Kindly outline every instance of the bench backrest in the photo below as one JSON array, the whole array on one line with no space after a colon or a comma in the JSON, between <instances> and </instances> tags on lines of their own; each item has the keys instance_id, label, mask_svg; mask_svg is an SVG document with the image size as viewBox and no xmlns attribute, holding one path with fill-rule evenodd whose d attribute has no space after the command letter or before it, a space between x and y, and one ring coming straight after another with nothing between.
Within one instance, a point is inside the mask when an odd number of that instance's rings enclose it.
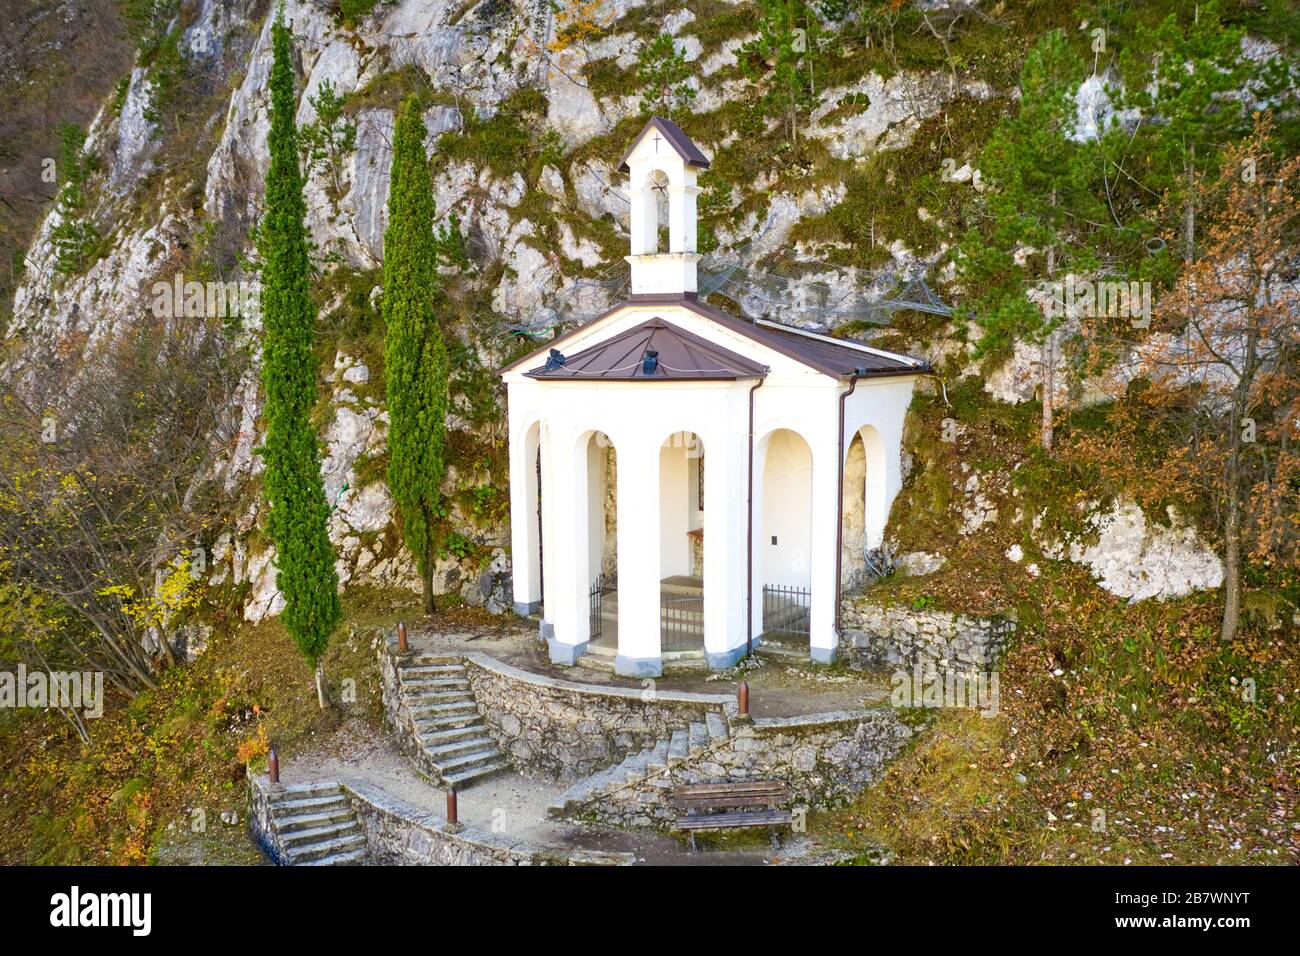
<instances>
[{"instance_id":1,"label":"bench backrest","mask_svg":"<svg viewBox=\"0 0 1300 956\"><path fill-rule=\"evenodd\" d=\"M672 794L672 804L678 809L705 809L750 806L775 806L788 802L791 797L788 783L781 780L766 780L692 785L675 787Z\"/></svg>"}]
</instances>

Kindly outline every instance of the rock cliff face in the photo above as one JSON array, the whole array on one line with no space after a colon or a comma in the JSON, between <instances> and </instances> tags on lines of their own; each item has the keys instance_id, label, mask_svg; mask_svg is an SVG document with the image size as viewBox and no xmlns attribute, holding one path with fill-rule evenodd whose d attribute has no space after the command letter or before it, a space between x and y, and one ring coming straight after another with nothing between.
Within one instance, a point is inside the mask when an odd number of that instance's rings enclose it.
<instances>
[{"instance_id":1,"label":"rock cliff face","mask_svg":"<svg viewBox=\"0 0 1300 956\"><path fill-rule=\"evenodd\" d=\"M755 93L735 61L754 24L743 3L719 0L705 6L614 0L601 6L597 37L559 50L556 12L544 1L383 0L353 22L341 19L327 0L284 0L300 57L299 125L316 121L316 99L327 85L344 98L354 142L330 169L312 167L307 183L308 221L322 275L322 336L377 302L394 110L413 75L431 103L425 115L439 225L458 219L472 262L460 289L469 306L454 318L460 364L476 376L460 384L451 424L455 446L472 450L453 462L445 484L463 543L438 566L436 586L498 611L509 606L508 526L500 508L481 507L483 500L505 501L499 403L489 371L522 348L509 327L547 327L559 317L594 314L617 298L628 211L615 168L624 130L640 113L636 60L650 37L667 31L688 68L696 114L711 116L694 134L710 155L734 145L743 132L722 127L727 103ZM89 129L86 150L102 160L93 195L93 215L107 241L100 257L81 274L56 269L58 212L50 212L30 249L26 276L15 297L8 355L0 379L16 390L41 373L41 358L51 347L83 354L129 329L150 306L152 289L177 255L216 234L246 254L261 202L267 155L270 25L266 0L191 0L178 4L179 53L213 91L192 114L161 122L150 107L160 82L157 63L135 66L115 102L106 103ZM392 503L372 462L383 459L386 421L373 355L355 354L340 340L324 383L321 440L341 583L419 588L414 569L392 526ZM796 186L759 179L734 184L727 201L736 212L716 230L722 256L743 251L751 263L778 252L806 257L808 268L790 277L778 302L762 290L738 290L733 298L745 311L800 320L799 303L830 301L859 285L884 290L922 254L895 235L877 237L886 259L875 272L823 265L833 247L794 238L795 229L847 202L842 181ZM933 70L874 72L819 89L804 132L834 161L851 165L909 145L920 127L954 101L984 103L1010 95L987 81ZM240 433L209 476L232 501L231 525L212 548L213 581L249 582L244 615L252 621L279 611L271 552L257 530L261 509L257 496L260 399L255 366L230 398ZM444 152L445 135L475 136L493 121L526 128L531 155L511 155L511 144L480 155ZM990 387L1000 399L1023 401L1027 351ZM1097 90L1084 90L1079 105L1099 115L1107 107ZM979 175L968 163L955 171L953 181L981 189ZM1107 581L1115 577L1114 560L1099 554L1087 559ZM592 79L603 71L626 77L618 90ZM1143 554L1174 555L1150 535ZM1189 586L1214 586L1209 570L1188 579ZM184 143L191 162L176 162L177 143ZM541 101L518 106L529 91L541 91Z\"/></svg>"}]
</instances>

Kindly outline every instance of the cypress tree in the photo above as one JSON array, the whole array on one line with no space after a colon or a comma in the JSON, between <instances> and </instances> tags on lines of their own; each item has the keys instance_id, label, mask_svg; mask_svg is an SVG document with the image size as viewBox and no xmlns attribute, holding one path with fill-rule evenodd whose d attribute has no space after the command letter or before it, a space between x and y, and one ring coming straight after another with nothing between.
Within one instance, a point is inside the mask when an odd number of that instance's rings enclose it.
<instances>
[{"instance_id":1,"label":"cypress tree","mask_svg":"<svg viewBox=\"0 0 1300 956\"><path fill-rule=\"evenodd\" d=\"M318 443L309 418L316 401L318 364L313 348L315 309L309 287L310 267L296 129L291 34L279 14L273 28L274 60L270 80L271 96L270 161L265 190L265 212L259 230L259 251L262 261L263 353L262 377L265 394L266 441L261 450L265 463L264 488L270 506L268 531L277 548L277 586L285 597L284 625L315 672L320 707L325 707L321 658L341 617L334 552L326 530L329 511L320 472Z\"/></svg>"},{"instance_id":2,"label":"cypress tree","mask_svg":"<svg viewBox=\"0 0 1300 956\"><path fill-rule=\"evenodd\" d=\"M438 291L437 238L433 230L434 202L424 143L426 135L418 101L413 95L405 103L396 122L384 247L382 312L385 324L385 357L390 459L387 484L394 499L402 538L414 557L421 576L425 613L433 612L432 570L437 547L437 520L442 511L440 486L444 472L445 419L448 402L448 357L434 309L434 298Z\"/></svg>"}]
</instances>

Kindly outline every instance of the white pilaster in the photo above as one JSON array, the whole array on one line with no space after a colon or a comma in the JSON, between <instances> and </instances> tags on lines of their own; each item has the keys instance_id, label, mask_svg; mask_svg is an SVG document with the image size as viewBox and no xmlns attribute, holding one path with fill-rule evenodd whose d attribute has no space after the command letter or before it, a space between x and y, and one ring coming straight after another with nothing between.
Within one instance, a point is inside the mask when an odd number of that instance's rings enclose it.
<instances>
[{"instance_id":1,"label":"white pilaster","mask_svg":"<svg viewBox=\"0 0 1300 956\"><path fill-rule=\"evenodd\" d=\"M660 647L660 557L659 524L660 505L659 474L660 442L637 429L628 429L616 439L617 472L618 654L615 665L616 673L628 676L658 676L662 670Z\"/></svg>"},{"instance_id":2,"label":"white pilaster","mask_svg":"<svg viewBox=\"0 0 1300 956\"><path fill-rule=\"evenodd\" d=\"M571 432L564 431L557 435L552 455L554 479L547 495L553 506L552 514L564 520L563 532L546 539L547 574L546 579L546 597L547 619L553 624L553 634L548 639L551 661L571 666L585 651L589 633L587 573L588 556L586 444L578 442Z\"/></svg>"},{"instance_id":3,"label":"white pilaster","mask_svg":"<svg viewBox=\"0 0 1300 956\"><path fill-rule=\"evenodd\" d=\"M744 601L747 569L746 477L748 467L747 388L732 388L726 396L727 413L718 420L725 426L711 430L712 442L705 447L704 594L704 642L706 655L710 668L730 667L745 654L746 644Z\"/></svg>"},{"instance_id":4,"label":"white pilaster","mask_svg":"<svg viewBox=\"0 0 1300 956\"><path fill-rule=\"evenodd\" d=\"M812 484L810 655L813 660L828 663L834 659L838 636L835 630L836 560L837 533L841 517L838 511L838 438L833 427L819 430L812 446L813 467Z\"/></svg>"},{"instance_id":5,"label":"white pilaster","mask_svg":"<svg viewBox=\"0 0 1300 956\"><path fill-rule=\"evenodd\" d=\"M541 424L536 422L521 433L513 414L510 423L513 439L510 449L510 488L512 523L511 527L513 600L516 612L523 616L535 613L541 605L539 546L537 458Z\"/></svg>"}]
</instances>

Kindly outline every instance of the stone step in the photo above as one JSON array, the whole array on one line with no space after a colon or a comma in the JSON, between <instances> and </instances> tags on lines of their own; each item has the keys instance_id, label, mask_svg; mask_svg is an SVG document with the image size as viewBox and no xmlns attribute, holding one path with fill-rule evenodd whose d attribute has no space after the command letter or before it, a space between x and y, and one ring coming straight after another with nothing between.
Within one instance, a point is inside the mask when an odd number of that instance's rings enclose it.
<instances>
[{"instance_id":1,"label":"stone step","mask_svg":"<svg viewBox=\"0 0 1300 956\"><path fill-rule=\"evenodd\" d=\"M427 747L437 747L455 741L476 737L483 735L484 729L483 724L470 724L465 726L442 730L432 731L418 734L420 741Z\"/></svg>"},{"instance_id":2,"label":"stone step","mask_svg":"<svg viewBox=\"0 0 1300 956\"><path fill-rule=\"evenodd\" d=\"M622 782L623 776L618 772L621 764L597 772L572 785L554 798L548 806L547 815L553 819L559 818L567 813L578 809L587 801L594 796L612 788L616 782Z\"/></svg>"},{"instance_id":3,"label":"stone step","mask_svg":"<svg viewBox=\"0 0 1300 956\"><path fill-rule=\"evenodd\" d=\"M293 816L283 817L277 812L275 825L278 832L286 834L353 819L353 810L347 803L322 810Z\"/></svg>"},{"instance_id":4,"label":"stone step","mask_svg":"<svg viewBox=\"0 0 1300 956\"><path fill-rule=\"evenodd\" d=\"M467 713L477 713L477 706L472 696L454 701L437 701L413 704L409 708L414 716L428 717L436 717Z\"/></svg>"},{"instance_id":5,"label":"stone step","mask_svg":"<svg viewBox=\"0 0 1300 956\"><path fill-rule=\"evenodd\" d=\"M358 849L339 853L317 859L306 861L301 864L307 866L327 866L362 865L365 861L365 849Z\"/></svg>"},{"instance_id":6,"label":"stone step","mask_svg":"<svg viewBox=\"0 0 1300 956\"><path fill-rule=\"evenodd\" d=\"M498 753L494 741L486 735L479 735L434 746L426 746L426 751L440 767L446 766L446 760L468 753L487 750L493 753Z\"/></svg>"},{"instance_id":7,"label":"stone step","mask_svg":"<svg viewBox=\"0 0 1300 956\"><path fill-rule=\"evenodd\" d=\"M706 713L705 717L708 734L712 741L717 742L729 738L729 733L726 722L722 715L715 712L711 711Z\"/></svg>"},{"instance_id":8,"label":"stone step","mask_svg":"<svg viewBox=\"0 0 1300 956\"><path fill-rule=\"evenodd\" d=\"M407 700L408 708L414 708L422 704L449 703L464 701L473 701L474 697L467 688L465 689L440 689L420 690L407 694Z\"/></svg>"},{"instance_id":9,"label":"stone step","mask_svg":"<svg viewBox=\"0 0 1300 956\"><path fill-rule=\"evenodd\" d=\"M443 773L460 771L500 759L502 755L489 740L489 746L451 756L446 759L441 759L435 762Z\"/></svg>"},{"instance_id":10,"label":"stone step","mask_svg":"<svg viewBox=\"0 0 1300 956\"><path fill-rule=\"evenodd\" d=\"M407 693L422 692L428 690L469 690L469 681L464 678L438 677L430 677L428 678L406 678L401 681L403 690Z\"/></svg>"},{"instance_id":11,"label":"stone step","mask_svg":"<svg viewBox=\"0 0 1300 956\"><path fill-rule=\"evenodd\" d=\"M669 743L667 759L670 766L675 766L686 760L689 755L689 737L686 730L674 730Z\"/></svg>"},{"instance_id":12,"label":"stone step","mask_svg":"<svg viewBox=\"0 0 1300 956\"><path fill-rule=\"evenodd\" d=\"M666 594L703 596L703 578L697 576L675 575L661 580L661 591Z\"/></svg>"},{"instance_id":13,"label":"stone step","mask_svg":"<svg viewBox=\"0 0 1300 956\"><path fill-rule=\"evenodd\" d=\"M296 848L300 846L340 839L360 832L358 825L354 819L347 819L346 821L330 823L318 827L286 833L281 833L281 841L288 848Z\"/></svg>"},{"instance_id":14,"label":"stone step","mask_svg":"<svg viewBox=\"0 0 1300 956\"><path fill-rule=\"evenodd\" d=\"M449 677L462 675L465 669L463 664L454 663L438 664L399 665L399 672L402 676L421 677Z\"/></svg>"},{"instance_id":15,"label":"stone step","mask_svg":"<svg viewBox=\"0 0 1300 956\"><path fill-rule=\"evenodd\" d=\"M321 813L325 810L346 809L351 809L351 804L347 802L347 797L338 792L333 795L317 797L304 797L298 800L286 800L270 805L273 816L277 819L292 819L314 813Z\"/></svg>"},{"instance_id":16,"label":"stone step","mask_svg":"<svg viewBox=\"0 0 1300 956\"><path fill-rule=\"evenodd\" d=\"M452 729L464 729L482 726L482 717L475 711L448 715L444 714L419 716L414 720L417 731L421 733Z\"/></svg>"},{"instance_id":17,"label":"stone step","mask_svg":"<svg viewBox=\"0 0 1300 956\"><path fill-rule=\"evenodd\" d=\"M269 796L269 803L276 804L303 798L331 795L342 793L337 783L326 782L324 783L306 783L283 785L278 789L271 789Z\"/></svg>"},{"instance_id":18,"label":"stone step","mask_svg":"<svg viewBox=\"0 0 1300 956\"><path fill-rule=\"evenodd\" d=\"M463 666L462 660L458 655L433 652L416 652L403 658L398 667L426 666L435 665L458 665Z\"/></svg>"},{"instance_id":19,"label":"stone step","mask_svg":"<svg viewBox=\"0 0 1300 956\"><path fill-rule=\"evenodd\" d=\"M291 862L296 865L322 859L331 856L359 850L364 851L365 841L363 836L359 831L336 839L326 840L293 848L288 853Z\"/></svg>"},{"instance_id":20,"label":"stone step","mask_svg":"<svg viewBox=\"0 0 1300 956\"><path fill-rule=\"evenodd\" d=\"M466 769L442 775L443 782L453 786L461 786L471 781L487 777L504 770L509 769L509 764L504 757L498 756L494 761Z\"/></svg>"},{"instance_id":21,"label":"stone step","mask_svg":"<svg viewBox=\"0 0 1300 956\"><path fill-rule=\"evenodd\" d=\"M705 750L709 745L709 735L707 726L704 721L690 723L688 731L689 753L693 756Z\"/></svg>"}]
</instances>

